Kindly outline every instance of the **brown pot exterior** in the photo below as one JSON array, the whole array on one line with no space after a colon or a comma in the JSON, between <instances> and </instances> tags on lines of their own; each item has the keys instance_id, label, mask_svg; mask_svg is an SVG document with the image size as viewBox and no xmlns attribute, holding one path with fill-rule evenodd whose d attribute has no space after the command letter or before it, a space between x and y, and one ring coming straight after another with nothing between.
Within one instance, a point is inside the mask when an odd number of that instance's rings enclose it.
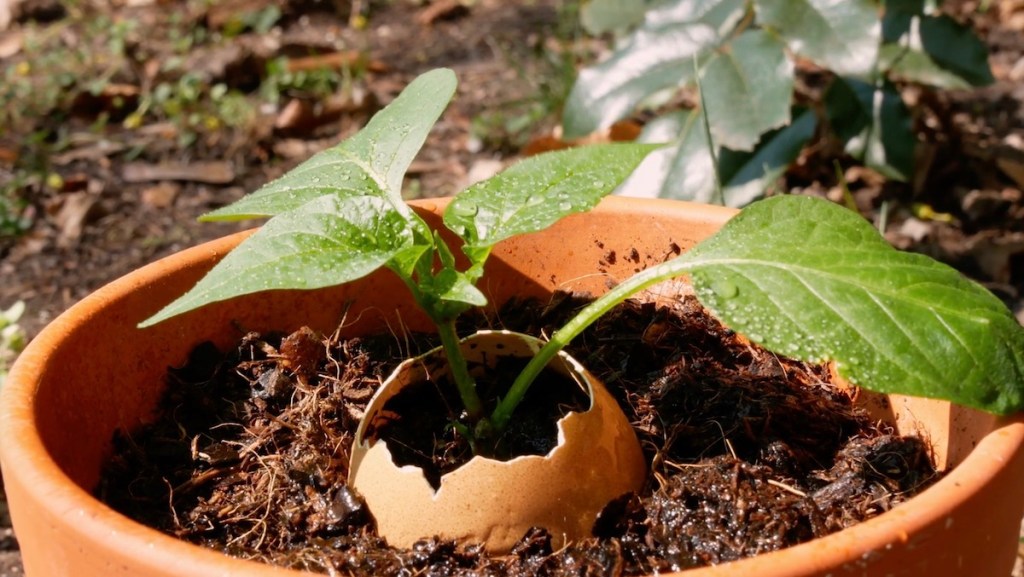
<instances>
[{"instance_id":1,"label":"brown pot exterior","mask_svg":"<svg viewBox=\"0 0 1024 577\"><path fill-rule=\"evenodd\" d=\"M385 271L339 289L310 292L295 291L252 295L208 307L141 331L134 327L185 290L243 237L237 234L169 257L107 285L65 313L36 337L12 369L0 398L0 457L11 513L29 577L208 577L232 575L287 577L298 573L233 559L177 540L125 518L91 496L115 429L136 427L151 415L163 386L165 367L182 363L193 346L207 339L225 348L240 336L233 322L247 330L289 330L305 323L324 332L335 328L349 299L355 302L348 312L350 334L364 333L399 321L411 329L428 329L398 280ZM1024 511L1024 415L1001 419L936 401L893 397L888 407L866 395L864 400L904 430L922 426L932 440L939 459L956 467L935 486L886 514L826 538L756 558L686 573L695 576L900 576L1008 576L1015 557L1019 524ZM620 280L712 234L733 212L725 209L668 201L609 198L591 213L568 218L543 233L529 235L498 246L481 287L498 304L513 295L545 295L557 288L602 292L608 281ZM444 200L419 202L421 213L435 224Z\"/></svg>"}]
</instances>

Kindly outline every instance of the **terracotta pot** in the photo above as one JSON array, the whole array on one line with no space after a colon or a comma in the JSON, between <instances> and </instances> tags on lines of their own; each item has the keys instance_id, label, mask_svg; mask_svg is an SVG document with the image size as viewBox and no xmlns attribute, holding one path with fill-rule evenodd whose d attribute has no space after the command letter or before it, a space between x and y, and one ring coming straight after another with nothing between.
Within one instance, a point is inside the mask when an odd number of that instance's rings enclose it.
<instances>
[{"instance_id":1,"label":"terracotta pot","mask_svg":"<svg viewBox=\"0 0 1024 577\"><path fill-rule=\"evenodd\" d=\"M384 408L387 402L410 385L443 379L449 372L442 348L437 348L399 365L370 402L354 438L349 483L361 494L374 516L379 534L391 545L409 548L426 534L483 543L491 553L507 553L532 526L543 526L550 532L554 548L589 536L598 514L612 499L642 488L647 470L639 442L628 420L602 383L569 355L561 352L547 367L573 380L591 401L586 411L570 414L558 421L558 445L546 455L521 456L507 462L477 456L458 469L442 476L436 492L418 467L395 465L386 442L379 441L372 432L389 419ZM461 340L461 347L475 377L481 375L504 358L528 359L541 349L542 342L533 336L507 331L480 331ZM572 479L563 484L552 479Z\"/></svg>"},{"instance_id":2,"label":"terracotta pot","mask_svg":"<svg viewBox=\"0 0 1024 577\"><path fill-rule=\"evenodd\" d=\"M214 305L140 332L134 326L189 287L244 235L237 235L194 248L155 263L106 286L59 317L32 342L11 371L0 402L0 457L12 516L29 577L209 577L231 575L286 577L297 573L241 561L172 538L127 519L91 496L115 429L132 429L150 418L162 389L166 367L182 363L193 345L208 339L225 348L239 336L236 328L290 330L306 324L323 331L335 328L347 301L351 300L349 334L365 333L399 321L411 329L429 328L396 279L385 271L343 288L319 291L253 295ZM1008 575L1013 563L1024 502L1024 415L1001 419L936 401L894 397L877 409L902 431L921 429L931 438L939 463L953 468L947 476L931 488L892 511L832 536L747 560L686 573L695 576L891 576ZM733 213L727 210L672 202L610 198L591 213L567 218L547 232L528 236L498 246L481 287L499 304L512 295L545 295L558 288L601 292L609 280L617 280L711 234ZM418 206L433 224L444 201L426 201Z\"/></svg>"}]
</instances>

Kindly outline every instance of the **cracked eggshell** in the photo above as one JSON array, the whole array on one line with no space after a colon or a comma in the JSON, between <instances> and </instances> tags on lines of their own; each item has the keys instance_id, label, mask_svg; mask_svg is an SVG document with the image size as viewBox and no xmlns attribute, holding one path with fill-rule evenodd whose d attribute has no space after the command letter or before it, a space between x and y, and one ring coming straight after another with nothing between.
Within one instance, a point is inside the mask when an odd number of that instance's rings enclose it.
<instances>
[{"instance_id":1,"label":"cracked eggshell","mask_svg":"<svg viewBox=\"0 0 1024 577\"><path fill-rule=\"evenodd\" d=\"M428 371L444 370L439 349L400 364L371 401L357 431L352 453L349 484L362 495L377 523L378 532L393 546L408 547L421 538L433 536L482 543L491 552L506 552L533 526L543 526L551 533L555 547L590 536L596 517L608 502L643 485L647 468L637 439L624 414L602 384L571 357L562 352L548 367L574 378L591 396L591 408L583 413L571 413L559 421L559 445L546 456L522 456L506 462L477 456L460 468L443 476L436 494L418 467L394 465L386 443L369 437L386 402L408 384L423 380ZM532 336L504 331L481 331L461 341L468 363L488 363L493 366L497 356L532 356L542 343Z\"/></svg>"}]
</instances>

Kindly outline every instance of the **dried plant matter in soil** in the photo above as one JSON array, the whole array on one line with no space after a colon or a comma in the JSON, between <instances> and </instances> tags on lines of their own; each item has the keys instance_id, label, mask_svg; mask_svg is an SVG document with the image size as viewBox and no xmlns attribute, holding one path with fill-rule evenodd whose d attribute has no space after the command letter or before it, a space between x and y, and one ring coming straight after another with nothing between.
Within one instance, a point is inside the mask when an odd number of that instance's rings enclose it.
<instances>
[{"instance_id":1,"label":"dried plant matter in soil","mask_svg":"<svg viewBox=\"0 0 1024 577\"><path fill-rule=\"evenodd\" d=\"M408 551L391 549L374 533L371 515L345 484L349 449L357 422L377 386L405 354L430 347L430 339L417 334L397 339L391 335L353 339L322 338L305 329L284 338L246 334L236 349L224 355L210 347L198 347L184 367L171 371L161 419L143 430L121 435L99 492L109 504L133 517L187 540L244 557L296 568L346 575L570 575L589 574L632 575L719 563L778 549L830 533L891 508L935 479L924 443L878 429L853 407L844 392L829 383L827 370L781 358L749 344L708 316L692 297L625 302L580 338L569 350L607 384L634 424L652 466L645 490L610 503L597 521L594 538L554 552L544 530L530 531L508 556L488 557L478 547L426 538ZM549 303L511 303L484 323L535 334L552 330L584 302L580 299L560 294Z\"/></svg>"}]
</instances>

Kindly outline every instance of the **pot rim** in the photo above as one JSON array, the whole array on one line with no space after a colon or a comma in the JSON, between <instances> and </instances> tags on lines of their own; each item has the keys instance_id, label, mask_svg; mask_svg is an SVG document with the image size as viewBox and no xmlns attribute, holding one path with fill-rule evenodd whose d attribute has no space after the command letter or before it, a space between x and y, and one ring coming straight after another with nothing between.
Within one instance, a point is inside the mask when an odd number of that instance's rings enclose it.
<instances>
[{"instance_id":1,"label":"pot rim","mask_svg":"<svg viewBox=\"0 0 1024 577\"><path fill-rule=\"evenodd\" d=\"M102 287L56 318L27 346L10 371L0 395L0 461L5 479L18 479L20 484L51 510L64 517L77 518L66 530L86 542L97 542L123 550L145 551L145 564L154 568L173 566L188 574L241 574L257 577L295 577L299 572L235 558L178 539L134 521L108 507L72 481L52 459L34 427L34 380L44 365L49 351L79 324L104 312L106 302L158 281L160 276L181 271L192 261L226 253L252 230L226 236L169 256L145 266ZM942 521L949 502L961 502L982 488L1010 461L1024 453L1024 413L997 418L995 428L980 441L963 462L921 494L887 512L842 531L792 547L716 566L694 570L692 574L712 576L740 570L768 577L794 577L797 566L817 571L824 567L855 563L871 550L884 549L888 543L906 542L914 531L934 522L952 523L952 517ZM592 210L596 212L613 212L627 209L637 213L657 215L682 210L692 212L696 219L722 223L736 211L722 207L659 199L635 199L608 197ZM444 206L449 199L431 199L412 203L430 210Z\"/></svg>"}]
</instances>

